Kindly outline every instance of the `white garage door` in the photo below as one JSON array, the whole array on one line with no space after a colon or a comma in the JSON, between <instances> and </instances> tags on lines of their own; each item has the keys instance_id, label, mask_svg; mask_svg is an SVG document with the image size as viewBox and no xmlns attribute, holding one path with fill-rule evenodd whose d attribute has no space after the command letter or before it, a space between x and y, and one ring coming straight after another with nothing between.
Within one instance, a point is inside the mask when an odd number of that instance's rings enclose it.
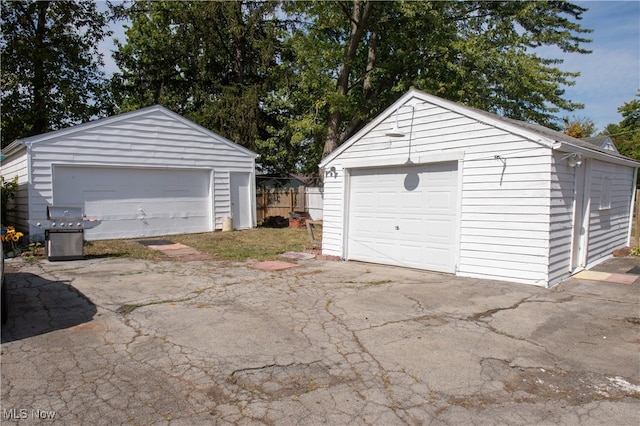
<instances>
[{"instance_id":1,"label":"white garage door","mask_svg":"<svg viewBox=\"0 0 640 426\"><path fill-rule=\"evenodd\" d=\"M445 272L455 272L457 213L457 161L428 165L352 170L350 181L350 197L348 223L347 255L348 259Z\"/></svg>"},{"instance_id":2,"label":"white garage door","mask_svg":"<svg viewBox=\"0 0 640 426\"><path fill-rule=\"evenodd\" d=\"M85 231L85 238L89 240L117 238L130 238L185 233L212 231L209 170L147 169L55 166L54 170L53 189L54 205L82 207L87 217L103 220L101 226Z\"/></svg>"}]
</instances>

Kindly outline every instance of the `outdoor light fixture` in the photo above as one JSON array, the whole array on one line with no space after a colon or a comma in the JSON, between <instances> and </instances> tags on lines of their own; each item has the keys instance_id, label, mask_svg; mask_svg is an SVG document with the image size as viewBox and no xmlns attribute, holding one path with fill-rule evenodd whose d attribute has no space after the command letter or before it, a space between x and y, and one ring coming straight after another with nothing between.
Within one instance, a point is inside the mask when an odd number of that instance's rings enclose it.
<instances>
[{"instance_id":1,"label":"outdoor light fixture","mask_svg":"<svg viewBox=\"0 0 640 426\"><path fill-rule=\"evenodd\" d=\"M399 109L400 108L396 109L395 118L395 123L393 127L390 131L386 132L386 136L393 137L404 137L405 133L399 129L398 124L398 115Z\"/></svg>"},{"instance_id":2,"label":"outdoor light fixture","mask_svg":"<svg viewBox=\"0 0 640 426\"><path fill-rule=\"evenodd\" d=\"M401 105L396 109L395 116L395 122L393 128L389 131L385 133L386 136L393 137L403 137L407 134L401 130L400 129L398 123L398 117L400 108L404 107L408 107L412 108L412 122L413 120L413 112L415 111L415 107L411 105Z\"/></svg>"},{"instance_id":3,"label":"outdoor light fixture","mask_svg":"<svg viewBox=\"0 0 640 426\"><path fill-rule=\"evenodd\" d=\"M582 158L579 154L575 153L572 153L566 157L568 166L573 168L582 166Z\"/></svg>"}]
</instances>

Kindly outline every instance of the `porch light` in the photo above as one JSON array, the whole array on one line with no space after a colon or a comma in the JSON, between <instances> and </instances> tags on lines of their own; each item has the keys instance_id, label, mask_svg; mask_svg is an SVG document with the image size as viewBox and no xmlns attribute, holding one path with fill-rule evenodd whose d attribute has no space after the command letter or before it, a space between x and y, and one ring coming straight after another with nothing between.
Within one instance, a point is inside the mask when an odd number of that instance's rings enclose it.
<instances>
[{"instance_id":1,"label":"porch light","mask_svg":"<svg viewBox=\"0 0 640 426\"><path fill-rule=\"evenodd\" d=\"M415 111L415 107L412 105L401 105L396 109L395 114L395 122L393 128L389 131L385 133L386 136L393 137L403 137L407 134L401 130L400 129L398 123L398 117L400 108L404 107L408 107L412 108L412 121L411 125L413 125L413 112Z\"/></svg>"},{"instance_id":2,"label":"porch light","mask_svg":"<svg viewBox=\"0 0 640 426\"><path fill-rule=\"evenodd\" d=\"M582 165L582 158L579 154L575 153L573 153L566 157L567 159L567 165L572 168L579 167Z\"/></svg>"},{"instance_id":3,"label":"porch light","mask_svg":"<svg viewBox=\"0 0 640 426\"><path fill-rule=\"evenodd\" d=\"M404 137L405 133L399 129L398 124L398 113L399 109L400 108L396 109L395 118L395 123L392 129L385 134L386 136L393 137Z\"/></svg>"}]
</instances>

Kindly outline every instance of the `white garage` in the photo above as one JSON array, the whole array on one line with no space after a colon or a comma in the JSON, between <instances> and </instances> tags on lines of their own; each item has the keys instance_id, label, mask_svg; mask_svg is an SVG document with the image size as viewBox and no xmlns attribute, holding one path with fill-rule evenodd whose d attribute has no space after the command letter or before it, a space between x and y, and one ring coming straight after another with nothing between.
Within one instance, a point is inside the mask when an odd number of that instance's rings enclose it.
<instances>
[{"instance_id":1,"label":"white garage","mask_svg":"<svg viewBox=\"0 0 640 426\"><path fill-rule=\"evenodd\" d=\"M509 281L549 287L612 256L613 250L629 244L633 200L638 163L615 152L537 125L504 118L458 104L412 89L321 162L320 167L324 172L323 254L354 260L449 273L461 276Z\"/></svg>"},{"instance_id":2,"label":"white garage","mask_svg":"<svg viewBox=\"0 0 640 426\"><path fill-rule=\"evenodd\" d=\"M17 226L29 231L32 240L41 238L42 230L28 224L28 220L45 219L47 205L81 207L86 217L101 220L101 225L84 232L87 240L141 237L215 231L231 216L235 229L255 227L255 153L203 128L160 106L154 106L14 142L2 151L7 157L2 164L2 175L8 179L18 175L19 188L16 203L17 210L11 219Z\"/></svg>"}]
</instances>

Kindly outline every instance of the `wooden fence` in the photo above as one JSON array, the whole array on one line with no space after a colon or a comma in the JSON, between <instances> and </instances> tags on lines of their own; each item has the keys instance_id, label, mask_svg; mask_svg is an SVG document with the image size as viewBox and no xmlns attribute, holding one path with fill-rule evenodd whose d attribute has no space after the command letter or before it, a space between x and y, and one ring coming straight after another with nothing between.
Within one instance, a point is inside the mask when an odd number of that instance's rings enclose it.
<instances>
[{"instance_id":1,"label":"wooden fence","mask_svg":"<svg viewBox=\"0 0 640 426\"><path fill-rule=\"evenodd\" d=\"M302 186L298 188L268 189L258 189L256 193L256 201L257 219L259 223L267 217L274 216L281 216L289 219L291 212L301 212L308 213L311 218L315 220L322 220L322 214L323 193L322 188L306 188Z\"/></svg>"}]
</instances>

